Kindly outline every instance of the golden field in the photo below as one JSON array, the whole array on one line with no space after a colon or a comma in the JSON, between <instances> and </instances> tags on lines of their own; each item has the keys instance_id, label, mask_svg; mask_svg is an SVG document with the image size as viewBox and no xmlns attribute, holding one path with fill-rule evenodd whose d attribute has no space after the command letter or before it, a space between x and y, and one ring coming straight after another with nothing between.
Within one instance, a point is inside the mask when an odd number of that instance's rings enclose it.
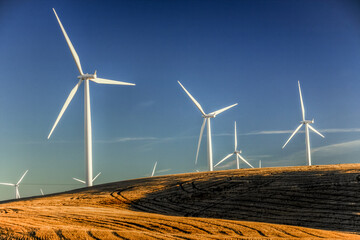
<instances>
[{"instance_id":1,"label":"golden field","mask_svg":"<svg viewBox=\"0 0 360 240\"><path fill-rule=\"evenodd\" d=\"M360 164L334 165L230 170L181 174L137 179L100 185L89 188L84 188L62 193L5 202L0 202L0 239L290 239L294 238L313 239L360 239Z\"/></svg>"}]
</instances>

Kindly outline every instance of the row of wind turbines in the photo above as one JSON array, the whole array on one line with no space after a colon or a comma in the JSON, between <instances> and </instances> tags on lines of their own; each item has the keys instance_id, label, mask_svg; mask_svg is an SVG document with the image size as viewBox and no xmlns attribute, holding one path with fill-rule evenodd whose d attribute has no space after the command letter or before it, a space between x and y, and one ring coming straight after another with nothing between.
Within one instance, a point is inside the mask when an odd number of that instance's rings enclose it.
<instances>
[{"instance_id":1,"label":"row of wind turbines","mask_svg":"<svg viewBox=\"0 0 360 240\"><path fill-rule=\"evenodd\" d=\"M178 80L178 82L180 85L199 110L204 118L203 123L201 127L196 156L195 160L195 164L197 163L200 146L205 125L207 122L207 151L208 167L209 171L213 171L213 168L217 166L235 154L236 158L237 169L241 168L239 160L240 159L252 168L255 168L246 160L239 154L243 152L238 150L237 149L237 140L236 121L234 127L234 152L227 155L214 166L213 167L212 149L211 130L210 119L215 117L219 114L237 105L237 103L213 112L206 114L201 106L198 102L187 90ZM302 114L302 121L300 121L300 124L291 135L282 147L283 150L285 147L294 136L301 128L303 126L305 126L305 136L306 154L308 165L310 166L312 165L311 158L311 151L310 142L309 129L310 129L322 137L325 138L322 134L309 124L314 123L314 119L310 120L305 120L305 110L302 95L300 83L298 80L298 86L301 106Z\"/></svg>"},{"instance_id":2,"label":"row of wind turbines","mask_svg":"<svg viewBox=\"0 0 360 240\"><path fill-rule=\"evenodd\" d=\"M70 92L47 138L49 139L52 135L62 116L82 83L84 83L84 130L85 152L86 174L86 179L82 180L74 177L73 179L84 184L89 187L93 186L93 182L100 176L100 172L93 178L92 157L92 139L91 116L90 96L89 87L89 81L91 81L99 84L120 85L134 86L136 84L132 83L111 80L97 77L96 69L94 74L83 73L79 57L74 48L54 8L53 11L73 57L76 65L80 74L77 78L80 79ZM196 155L195 164L197 164L201 142L205 126L207 124L207 150L208 170L213 172L213 168L217 166L234 155L236 158L237 168L240 168L240 160L241 160L251 167L254 168L246 159L241 156L241 150L237 150L237 142L236 121L234 127L234 138L235 142L234 151L226 156L215 165L213 163L211 132L211 119L231 108L237 105L237 103L210 113L205 113L202 107L180 82L178 81L179 84L202 114L203 122L201 126ZM314 120L305 120L305 111L300 86L300 82L298 82L302 114L302 119L301 123L292 134L284 145L283 149L300 129L305 124L305 133L306 153L308 165L311 165L311 158L309 132L310 129L322 137L325 137L309 124L314 123ZM20 198L19 186L28 171L28 169L16 184L10 183L0 183L0 185L6 185L15 187L15 197L16 199ZM154 176L157 163L156 161L151 176ZM42 196L44 192L41 190Z\"/></svg>"}]
</instances>

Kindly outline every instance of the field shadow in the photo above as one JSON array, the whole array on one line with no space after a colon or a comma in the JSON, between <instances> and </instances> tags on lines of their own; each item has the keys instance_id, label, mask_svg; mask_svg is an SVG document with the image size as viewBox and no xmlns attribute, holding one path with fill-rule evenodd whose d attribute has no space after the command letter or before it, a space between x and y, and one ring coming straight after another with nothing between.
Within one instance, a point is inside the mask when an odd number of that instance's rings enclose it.
<instances>
[{"instance_id":1,"label":"field shadow","mask_svg":"<svg viewBox=\"0 0 360 240\"><path fill-rule=\"evenodd\" d=\"M191 179L172 178L174 179L165 178L156 183L157 178L149 179L149 190L153 184L162 184L163 188L151 190L141 198L133 201L127 196L129 192L137 191L136 186L119 190L116 194L123 199L127 199L131 210L177 216L214 218L272 223L306 227L327 230L333 230L360 233L360 171L355 170L346 172L337 170L331 171L293 171L255 175L245 175L244 171L220 172L208 174L197 174Z\"/></svg>"}]
</instances>

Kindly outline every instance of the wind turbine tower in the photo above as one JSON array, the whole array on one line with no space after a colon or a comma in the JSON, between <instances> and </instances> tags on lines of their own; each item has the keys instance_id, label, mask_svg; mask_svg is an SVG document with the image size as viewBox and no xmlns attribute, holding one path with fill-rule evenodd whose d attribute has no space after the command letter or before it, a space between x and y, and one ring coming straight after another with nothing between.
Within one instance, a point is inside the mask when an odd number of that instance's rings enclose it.
<instances>
[{"instance_id":1,"label":"wind turbine tower","mask_svg":"<svg viewBox=\"0 0 360 240\"><path fill-rule=\"evenodd\" d=\"M19 186L21 182L27 173L28 171L27 169L20 179L16 184L10 183L0 183L0 185L4 185L11 186L15 187L15 199L20 199Z\"/></svg>"},{"instance_id":2,"label":"wind turbine tower","mask_svg":"<svg viewBox=\"0 0 360 240\"><path fill-rule=\"evenodd\" d=\"M204 128L206 123L207 123L207 155L209 171L213 171L213 161L212 150L211 129L211 118L214 118L219 114L237 105L237 103L221 109L210 113L208 114L205 113L201 106L195 99L185 88L179 81L178 82L183 89L196 106L199 110L201 112L203 119L204 117L203 123L201 127L196 156L195 164L197 163L198 155L202 137Z\"/></svg>"},{"instance_id":3,"label":"wind turbine tower","mask_svg":"<svg viewBox=\"0 0 360 240\"><path fill-rule=\"evenodd\" d=\"M322 137L325 138L324 136L313 127L310 124L314 123L314 119L312 120L305 120L305 112L302 95L301 90L300 83L298 80L298 86L299 90L300 100L302 112L302 121L299 123L301 123L295 130L283 146L282 149L284 149L287 144L300 129L304 124L305 126L305 137L306 151L307 161L309 166L311 166L312 165L311 156L310 142L309 135L309 129L310 129Z\"/></svg>"},{"instance_id":4,"label":"wind turbine tower","mask_svg":"<svg viewBox=\"0 0 360 240\"><path fill-rule=\"evenodd\" d=\"M65 38L72 55L74 59L80 74L78 77L79 81L71 91L62 108L48 136L48 140L49 139L62 116L78 89L82 82L84 82L84 131L85 151L86 173L86 182L85 180L87 186L92 186L93 184L92 154L92 140L91 117L90 99L89 84L89 80L99 84L122 85L136 85L131 83L117 81L100 78L97 77L96 70L93 74L83 73L79 58L64 28L54 8L53 10L55 15Z\"/></svg>"}]
</instances>

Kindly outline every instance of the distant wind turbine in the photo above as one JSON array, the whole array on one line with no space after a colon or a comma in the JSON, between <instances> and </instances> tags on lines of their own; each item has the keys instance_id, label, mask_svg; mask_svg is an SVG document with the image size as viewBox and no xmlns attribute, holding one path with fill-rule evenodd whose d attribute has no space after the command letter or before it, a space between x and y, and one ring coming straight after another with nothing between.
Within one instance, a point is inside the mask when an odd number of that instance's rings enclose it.
<instances>
[{"instance_id":1,"label":"distant wind turbine","mask_svg":"<svg viewBox=\"0 0 360 240\"><path fill-rule=\"evenodd\" d=\"M254 168L251 164L246 161L246 160L239 154L243 152L241 150L237 150L237 135L236 126L236 122L235 120L234 129L234 135L235 143L234 152L229 154L215 165L214 167L218 166L221 163L227 159L234 155L236 156L237 165L237 169L241 168L240 167L240 164L239 159L240 159L252 168Z\"/></svg>"},{"instance_id":2,"label":"distant wind turbine","mask_svg":"<svg viewBox=\"0 0 360 240\"><path fill-rule=\"evenodd\" d=\"M283 146L282 149L284 149L287 144L300 129L304 124L305 126L305 138L306 150L306 154L309 167L310 166L312 165L311 158L310 140L309 137L309 128L316 133L322 137L325 138L325 137L314 128L310 125L310 124L314 123L314 119L312 120L305 120L305 111L302 96L300 84L299 80L298 82L298 86L299 90L300 100L302 112L302 121L299 123L301 123L295 130Z\"/></svg>"},{"instance_id":3,"label":"distant wind turbine","mask_svg":"<svg viewBox=\"0 0 360 240\"><path fill-rule=\"evenodd\" d=\"M48 140L49 139L62 116L78 89L82 82L84 82L84 124L85 126L84 131L85 149L86 171L86 181L87 186L93 186L92 159L92 141L91 118L90 98L89 87L89 80L99 84L125 85L136 85L131 83L117 81L100 78L97 77L96 71L92 74L84 74L81 67L80 60L65 30L54 8L53 10L55 15L57 19L63 34L69 47L78 69L81 75L77 77L79 81L71 91L62 108L48 136Z\"/></svg>"},{"instance_id":4,"label":"distant wind turbine","mask_svg":"<svg viewBox=\"0 0 360 240\"><path fill-rule=\"evenodd\" d=\"M204 117L203 123L201 127L196 157L195 164L197 163L198 155L202 137L204 128L206 123L207 123L207 154L209 171L213 171L213 162L212 151L211 130L211 126L210 119L215 117L219 114L237 105L237 103L221 109L210 113L208 114L205 113L201 106L195 99L185 88L179 81L178 82L183 89L193 102L199 110L201 112L203 119Z\"/></svg>"},{"instance_id":5,"label":"distant wind turbine","mask_svg":"<svg viewBox=\"0 0 360 240\"><path fill-rule=\"evenodd\" d=\"M152 178L154 175L156 170L157 162L156 160L156 164L155 162L151 176Z\"/></svg>"},{"instance_id":6,"label":"distant wind turbine","mask_svg":"<svg viewBox=\"0 0 360 240\"><path fill-rule=\"evenodd\" d=\"M0 183L0 185L6 185L15 187L15 199L19 199L20 197L19 189L19 185L27 173L28 171L27 169L20 179L16 184L10 183Z\"/></svg>"},{"instance_id":7,"label":"distant wind turbine","mask_svg":"<svg viewBox=\"0 0 360 240\"><path fill-rule=\"evenodd\" d=\"M43 190L40 188L41 195L44 196Z\"/></svg>"},{"instance_id":8,"label":"distant wind turbine","mask_svg":"<svg viewBox=\"0 0 360 240\"><path fill-rule=\"evenodd\" d=\"M76 178L73 177L73 180L75 180L84 184L85 184L87 183L83 180ZM98 177L101 173L100 171L92 180L93 183Z\"/></svg>"},{"instance_id":9,"label":"distant wind turbine","mask_svg":"<svg viewBox=\"0 0 360 240\"><path fill-rule=\"evenodd\" d=\"M261 161L260 159L259 162L259 168L262 168Z\"/></svg>"}]
</instances>

